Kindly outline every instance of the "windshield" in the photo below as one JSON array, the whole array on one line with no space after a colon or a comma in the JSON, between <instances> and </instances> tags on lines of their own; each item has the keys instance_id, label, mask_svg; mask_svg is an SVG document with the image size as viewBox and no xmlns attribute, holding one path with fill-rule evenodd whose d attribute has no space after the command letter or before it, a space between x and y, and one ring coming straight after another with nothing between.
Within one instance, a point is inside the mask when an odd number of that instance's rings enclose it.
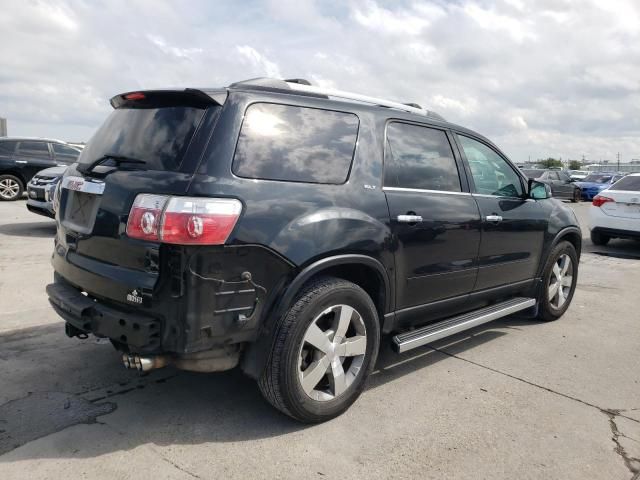
<instances>
[{"instance_id":1,"label":"windshield","mask_svg":"<svg viewBox=\"0 0 640 480\"><path fill-rule=\"evenodd\" d=\"M611 180L612 176L610 175L605 175L591 174L584 178L584 182L600 183L601 184L607 183Z\"/></svg>"},{"instance_id":2,"label":"windshield","mask_svg":"<svg viewBox=\"0 0 640 480\"><path fill-rule=\"evenodd\" d=\"M528 178L538 178L542 176L544 172L544 170L538 169L524 169L523 172Z\"/></svg>"},{"instance_id":3,"label":"windshield","mask_svg":"<svg viewBox=\"0 0 640 480\"><path fill-rule=\"evenodd\" d=\"M162 170L175 171L179 169L185 152L194 133L204 113L203 109L180 106L157 108L121 108L114 110L92 138L82 153L79 160L79 164L89 164L106 155L134 158L145 162L144 168L151 170Z\"/></svg>"}]
</instances>

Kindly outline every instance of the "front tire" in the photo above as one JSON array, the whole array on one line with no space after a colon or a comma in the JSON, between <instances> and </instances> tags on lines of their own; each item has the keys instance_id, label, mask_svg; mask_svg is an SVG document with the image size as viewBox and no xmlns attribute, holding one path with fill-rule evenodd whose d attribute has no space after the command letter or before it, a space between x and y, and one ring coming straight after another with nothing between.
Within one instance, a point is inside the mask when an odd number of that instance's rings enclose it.
<instances>
[{"instance_id":1,"label":"front tire","mask_svg":"<svg viewBox=\"0 0 640 480\"><path fill-rule=\"evenodd\" d=\"M563 241L554 247L546 262L544 269L542 291L539 298L538 318L544 321L552 321L558 319L565 313L569 306L573 297L577 283L578 271L578 260L575 248L569 241Z\"/></svg>"},{"instance_id":2,"label":"front tire","mask_svg":"<svg viewBox=\"0 0 640 480\"><path fill-rule=\"evenodd\" d=\"M378 315L374 304L365 291L358 286L345 280L331 277L323 277L307 285L300 293L286 314L279 320L271 353L265 369L258 382L262 394L275 408L299 421L307 423L317 423L329 420L341 414L351 406L363 391L367 377L373 369L378 354L380 333Z\"/></svg>"},{"instance_id":3,"label":"front tire","mask_svg":"<svg viewBox=\"0 0 640 480\"><path fill-rule=\"evenodd\" d=\"M593 244L599 246L605 246L610 240L612 238L599 232L594 230L593 229L590 233L590 237Z\"/></svg>"},{"instance_id":4,"label":"front tire","mask_svg":"<svg viewBox=\"0 0 640 480\"><path fill-rule=\"evenodd\" d=\"M24 185L21 179L13 175L5 174L0 176L0 201L12 201L16 200L21 197L24 190Z\"/></svg>"}]
</instances>

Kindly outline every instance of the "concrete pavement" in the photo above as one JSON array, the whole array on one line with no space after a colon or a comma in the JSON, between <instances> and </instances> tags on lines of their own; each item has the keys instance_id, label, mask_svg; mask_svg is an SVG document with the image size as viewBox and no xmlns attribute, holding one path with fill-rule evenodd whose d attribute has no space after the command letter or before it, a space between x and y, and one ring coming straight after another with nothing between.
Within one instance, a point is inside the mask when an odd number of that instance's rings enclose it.
<instances>
[{"instance_id":1,"label":"concrete pavement","mask_svg":"<svg viewBox=\"0 0 640 480\"><path fill-rule=\"evenodd\" d=\"M0 203L0 479L34 478L316 478L631 479L640 468L640 318L637 286L640 282L640 260L640 243L613 240L607 248L595 248L585 239L578 289L569 312L558 322L542 323L508 318L402 355L393 354L385 343L375 372L365 393L345 415L320 426L302 426L273 410L262 399L254 383L237 371L205 375L166 369L141 378L121 367L118 354L107 344L65 338L61 321L48 306L43 288L53 276L48 262L54 232L53 223L27 212L23 202ZM588 203L575 206L583 225Z\"/></svg>"}]
</instances>

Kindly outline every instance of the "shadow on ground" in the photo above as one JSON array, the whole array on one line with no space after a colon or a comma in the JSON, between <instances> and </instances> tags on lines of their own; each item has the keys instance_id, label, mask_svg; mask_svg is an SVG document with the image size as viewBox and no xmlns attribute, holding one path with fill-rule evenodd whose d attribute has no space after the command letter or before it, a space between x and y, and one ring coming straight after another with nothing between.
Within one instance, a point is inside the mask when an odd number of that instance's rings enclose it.
<instances>
[{"instance_id":1,"label":"shadow on ground","mask_svg":"<svg viewBox=\"0 0 640 480\"><path fill-rule=\"evenodd\" d=\"M79 342L65 337L60 325L31 328L0 336L0 361L7 364L0 375L0 391L11 385L14 392L0 408L0 455L29 442L78 424L108 421L108 426L120 435L109 435L89 447L79 436L71 449L34 451L24 450L0 458L5 461L30 458L58 458L68 456L64 451L73 451L75 457L92 457L119 450L128 450L144 444L174 445L245 441L275 437L314 427L300 424L279 413L263 400L255 382L237 370L215 374L202 374L164 369L143 377L124 369L119 362L119 355L108 345L97 345L92 341ZM424 347L399 355L391 351L388 338L384 339L377 365L368 383L367 394L388 383L508 333L508 329L537 324L508 317L489 326L483 326L433 344L439 351Z\"/></svg>"},{"instance_id":2,"label":"shadow on ground","mask_svg":"<svg viewBox=\"0 0 640 480\"><path fill-rule=\"evenodd\" d=\"M46 221L22 223L17 223L0 225L0 234L3 234L11 236L25 237L54 238L56 231L56 226L55 221L51 220L52 221Z\"/></svg>"}]
</instances>

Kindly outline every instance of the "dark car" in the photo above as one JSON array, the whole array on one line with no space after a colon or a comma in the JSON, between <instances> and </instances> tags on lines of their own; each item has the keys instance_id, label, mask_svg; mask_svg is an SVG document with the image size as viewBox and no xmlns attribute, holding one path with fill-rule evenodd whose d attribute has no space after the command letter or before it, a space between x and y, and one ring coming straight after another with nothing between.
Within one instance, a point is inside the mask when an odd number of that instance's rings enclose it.
<instances>
[{"instance_id":1,"label":"dark car","mask_svg":"<svg viewBox=\"0 0 640 480\"><path fill-rule=\"evenodd\" d=\"M62 141L36 138L2 137L0 141L0 200L7 201L15 200L21 197L27 184L36 173L47 168L59 165L67 165L76 161L80 153L80 149L71 146Z\"/></svg>"},{"instance_id":2,"label":"dark car","mask_svg":"<svg viewBox=\"0 0 640 480\"><path fill-rule=\"evenodd\" d=\"M26 205L28 210L34 213L52 218L55 216L55 208L53 202L55 190L68 165L62 165L43 170L34 175L27 185L27 200Z\"/></svg>"},{"instance_id":3,"label":"dark car","mask_svg":"<svg viewBox=\"0 0 640 480\"><path fill-rule=\"evenodd\" d=\"M46 287L51 304L66 321L66 335L84 338L90 333L109 339L122 354L125 366L145 371L171 364L181 369L211 372L239 367L256 380L265 398L282 412L304 422L320 422L341 414L356 400L373 368L381 341L388 339L399 353L515 312L547 321L557 319L567 310L575 289L582 236L573 211L551 196L547 185L527 179L489 139L415 106L317 88L302 81L256 79L213 90L196 89L130 92L110 99L114 110L86 147L77 163L67 168L58 190L57 231L53 256L54 282Z\"/></svg>"},{"instance_id":4,"label":"dark car","mask_svg":"<svg viewBox=\"0 0 640 480\"><path fill-rule=\"evenodd\" d=\"M581 181L575 184L580 187L582 194L582 198L585 200L591 200L602 191L610 187L625 176L624 174L604 172L597 173L592 173L587 176Z\"/></svg>"},{"instance_id":5,"label":"dark car","mask_svg":"<svg viewBox=\"0 0 640 480\"><path fill-rule=\"evenodd\" d=\"M571 178L566 172L561 170L539 169L522 169L523 173L529 178L549 185L554 197L571 200L573 202L578 202L581 198L581 189Z\"/></svg>"}]
</instances>

